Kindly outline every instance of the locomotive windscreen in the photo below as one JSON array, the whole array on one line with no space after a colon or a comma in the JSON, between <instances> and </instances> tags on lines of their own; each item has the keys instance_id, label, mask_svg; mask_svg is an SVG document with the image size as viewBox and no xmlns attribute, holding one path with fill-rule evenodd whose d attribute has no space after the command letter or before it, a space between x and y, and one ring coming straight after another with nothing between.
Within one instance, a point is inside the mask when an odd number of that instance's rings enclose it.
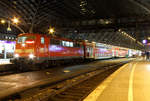
<instances>
[{"instance_id":1,"label":"locomotive windscreen","mask_svg":"<svg viewBox=\"0 0 150 101\"><path fill-rule=\"evenodd\" d=\"M20 36L22 37L18 37L18 41L16 42L21 43L25 43L26 40L34 40L35 38L35 36Z\"/></svg>"}]
</instances>

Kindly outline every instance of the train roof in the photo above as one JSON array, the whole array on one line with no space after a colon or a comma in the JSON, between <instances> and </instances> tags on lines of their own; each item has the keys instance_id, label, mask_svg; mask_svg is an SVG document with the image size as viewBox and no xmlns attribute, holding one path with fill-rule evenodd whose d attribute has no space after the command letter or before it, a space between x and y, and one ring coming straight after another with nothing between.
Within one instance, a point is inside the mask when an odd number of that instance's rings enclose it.
<instances>
[{"instance_id":1,"label":"train roof","mask_svg":"<svg viewBox=\"0 0 150 101\"><path fill-rule=\"evenodd\" d=\"M24 36L28 35L41 36L43 36L53 38L59 40L69 41L78 42L83 42L80 40L74 40L60 37L50 35L46 34L32 33L22 33L17 36L22 36L26 35Z\"/></svg>"}]
</instances>

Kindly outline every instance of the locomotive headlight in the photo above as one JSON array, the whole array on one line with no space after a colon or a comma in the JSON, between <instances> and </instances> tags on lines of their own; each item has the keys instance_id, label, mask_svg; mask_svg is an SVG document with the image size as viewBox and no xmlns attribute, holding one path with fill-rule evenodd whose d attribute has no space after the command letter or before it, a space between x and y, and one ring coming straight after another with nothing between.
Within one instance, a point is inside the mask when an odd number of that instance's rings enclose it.
<instances>
[{"instance_id":1,"label":"locomotive headlight","mask_svg":"<svg viewBox=\"0 0 150 101\"><path fill-rule=\"evenodd\" d=\"M19 54L15 54L14 57L17 58L19 57Z\"/></svg>"},{"instance_id":2,"label":"locomotive headlight","mask_svg":"<svg viewBox=\"0 0 150 101\"><path fill-rule=\"evenodd\" d=\"M29 57L31 59L33 59L35 56L32 54L30 54Z\"/></svg>"},{"instance_id":3,"label":"locomotive headlight","mask_svg":"<svg viewBox=\"0 0 150 101\"><path fill-rule=\"evenodd\" d=\"M25 47L25 44L22 44L22 47Z\"/></svg>"}]
</instances>

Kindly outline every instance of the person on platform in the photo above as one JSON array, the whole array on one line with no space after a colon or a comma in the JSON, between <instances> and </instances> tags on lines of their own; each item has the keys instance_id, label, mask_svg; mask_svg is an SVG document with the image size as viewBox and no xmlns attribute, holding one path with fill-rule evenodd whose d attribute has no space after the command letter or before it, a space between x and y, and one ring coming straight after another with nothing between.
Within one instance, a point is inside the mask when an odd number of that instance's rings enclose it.
<instances>
[{"instance_id":1,"label":"person on platform","mask_svg":"<svg viewBox=\"0 0 150 101\"><path fill-rule=\"evenodd\" d=\"M146 52L146 60L149 60L149 52Z\"/></svg>"}]
</instances>

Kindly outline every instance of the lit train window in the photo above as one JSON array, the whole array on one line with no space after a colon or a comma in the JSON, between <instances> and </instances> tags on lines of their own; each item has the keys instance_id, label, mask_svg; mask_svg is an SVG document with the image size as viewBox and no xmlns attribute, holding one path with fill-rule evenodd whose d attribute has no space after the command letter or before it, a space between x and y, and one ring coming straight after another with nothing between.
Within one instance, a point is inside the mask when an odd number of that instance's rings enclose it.
<instances>
[{"instance_id":1,"label":"lit train window","mask_svg":"<svg viewBox=\"0 0 150 101\"><path fill-rule=\"evenodd\" d=\"M44 37L41 37L41 44L44 44Z\"/></svg>"},{"instance_id":2,"label":"lit train window","mask_svg":"<svg viewBox=\"0 0 150 101\"><path fill-rule=\"evenodd\" d=\"M62 46L69 47L73 47L74 46L73 42L66 41L62 41Z\"/></svg>"},{"instance_id":3,"label":"lit train window","mask_svg":"<svg viewBox=\"0 0 150 101\"><path fill-rule=\"evenodd\" d=\"M67 48L68 47L70 46L68 40L66 43Z\"/></svg>"},{"instance_id":4,"label":"lit train window","mask_svg":"<svg viewBox=\"0 0 150 101\"><path fill-rule=\"evenodd\" d=\"M73 42L70 42L70 47L73 47Z\"/></svg>"},{"instance_id":5,"label":"lit train window","mask_svg":"<svg viewBox=\"0 0 150 101\"><path fill-rule=\"evenodd\" d=\"M65 46L66 46L66 45L65 41L62 41L62 45Z\"/></svg>"}]
</instances>

